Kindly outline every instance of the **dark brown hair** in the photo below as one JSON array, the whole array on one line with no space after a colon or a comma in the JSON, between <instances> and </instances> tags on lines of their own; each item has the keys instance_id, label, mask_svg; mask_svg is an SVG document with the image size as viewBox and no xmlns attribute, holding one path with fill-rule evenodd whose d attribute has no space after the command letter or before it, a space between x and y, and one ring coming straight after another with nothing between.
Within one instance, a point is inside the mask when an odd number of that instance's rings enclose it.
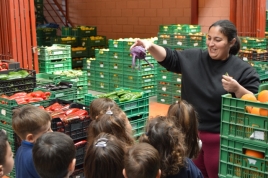
<instances>
[{"instance_id":1,"label":"dark brown hair","mask_svg":"<svg viewBox=\"0 0 268 178\"><path fill-rule=\"evenodd\" d=\"M185 136L185 144L187 148L186 155L190 158L194 158L198 156L200 150L199 147L198 143L199 139L198 132L198 118L197 113L191 104L184 100L182 100L169 106L167 116L168 118L173 120L176 126L181 129L181 130Z\"/></svg>"},{"instance_id":2,"label":"dark brown hair","mask_svg":"<svg viewBox=\"0 0 268 178\"><path fill-rule=\"evenodd\" d=\"M59 132L51 132L43 134L41 137L39 137L33 147L33 158L34 164L39 175L43 178L62 178L67 176L68 172L69 165L70 165L75 157L76 153L76 150L72 139L67 135L63 133Z\"/></svg>"},{"instance_id":3,"label":"dark brown hair","mask_svg":"<svg viewBox=\"0 0 268 178\"><path fill-rule=\"evenodd\" d=\"M128 178L156 178L157 175L160 168L160 157L158 151L151 145L147 143L138 143L128 150L125 156L124 160L125 170L127 177Z\"/></svg>"},{"instance_id":4,"label":"dark brown hair","mask_svg":"<svg viewBox=\"0 0 268 178\"><path fill-rule=\"evenodd\" d=\"M89 114L92 120L96 119L96 118L100 113L101 111L105 111L109 108L118 107L118 105L112 100L108 98L98 98L94 100L90 103L90 109Z\"/></svg>"},{"instance_id":5,"label":"dark brown hair","mask_svg":"<svg viewBox=\"0 0 268 178\"><path fill-rule=\"evenodd\" d=\"M8 141L6 133L4 130L0 129L0 165L4 165L6 161L5 158L6 158L7 150L8 142L6 141Z\"/></svg>"},{"instance_id":6,"label":"dark brown hair","mask_svg":"<svg viewBox=\"0 0 268 178\"><path fill-rule=\"evenodd\" d=\"M28 133L35 134L39 133L41 129L51 121L51 117L48 112L38 107L36 107L32 105L28 105L17 109L14 111L12 119L12 126L16 134L23 140L25 140Z\"/></svg>"},{"instance_id":7,"label":"dark brown hair","mask_svg":"<svg viewBox=\"0 0 268 178\"><path fill-rule=\"evenodd\" d=\"M134 144L134 140L132 134L132 132L127 126L128 119L126 115L120 108L116 107L109 110L110 112L111 110L112 114L106 114L107 111L103 111L99 112L101 113L97 118L91 122L88 128L88 145L92 144L93 141L96 136L102 132L108 133L113 135L115 136L128 146L132 146Z\"/></svg>"},{"instance_id":8,"label":"dark brown hair","mask_svg":"<svg viewBox=\"0 0 268 178\"><path fill-rule=\"evenodd\" d=\"M235 44L232 46L229 52L231 54L235 55L239 52L240 48L240 40L237 34L237 30L235 26L231 21L227 20L220 20L212 24L209 28L209 30L213 27L219 26L220 28L221 33L225 35L228 39L228 42L231 42L235 37L236 41Z\"/></svg>"},{"instance_id":9,"label":"dark brown hair","mask_svg":"<svg viewBox=\"0 0 268 178\"><path fill-rule=\"evenodd\" d=\"M161 178L165 178L165 177L173 175L178 174L181 169L185 166L185 159L184 136L179 129L175 126L173 122L162 116L158 116L154 118L149 120L148 121L145 132L139 139L140 142L146 142L152 145L159 153L161 161L160 163L161 173Z\"/></svg>"},{"instance_id":10,"label":"dark brown hair","mask_svg":"<svg viewBox=\"0 0 268 178\"><path fill-rule=\"evenodd\" d=\"M85 178L124 178L123 174L122 173L124 167L123 162L125 151L124 145L122 145L120 141L114 136L106 133L100 133L94 140L93 144L91 144L86 153L84 163L84 170Z\"/></svg>"}]
</instances>

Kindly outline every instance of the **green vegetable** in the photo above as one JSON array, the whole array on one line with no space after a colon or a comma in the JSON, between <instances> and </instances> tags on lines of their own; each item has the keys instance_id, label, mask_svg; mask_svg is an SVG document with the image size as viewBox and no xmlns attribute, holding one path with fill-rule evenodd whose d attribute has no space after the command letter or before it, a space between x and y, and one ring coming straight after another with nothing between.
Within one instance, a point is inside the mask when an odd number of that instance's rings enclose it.
<instances>
[{"instance_id":1,"label":"green vegetable","mask_svg":"<svg viewBox=\"0 0 268 178\"><path fill-rule=\"evenodd\" d=\"M24 78L28 76L30 74L25 70L21 70L17 72L20 74L21 74L22 78Z\"/></svg>"},{"instance_id":2,"label":"green vegetable","mask_svg":"<svg viewBox=\"0 0 268 178\"><path fill-rule=\"evenodd\" d=\"M22 78L22 75L20 73L16 72L10 72L8 76L7 80L10 80L15 79Z\"/></svg>"},{"instance_id":3,"label":"green vegetable","mask_svg":"<svg viewBox=\"0 0 268 178\"><path fill-rule=\"evenodd\" d=\"M116 91L116 93L120 98L122 95L132 92L129 90L118 90L120 91Z\"/></svg>"},{"instance_id":4,"label":"green vegetable","mask_svg":"<svg viewBox=\"0 0 268 178\"><path fill-rule=\"evenodd\" d=\"M119 99L117 95L111 95L107 98L113 99L111 100L115 100Z\"/></svg>"},{"instance_id":5,"label":"green vegetable","mask_svg":"<svg viewBox=\"0 0 268 178\"><path fill-rule=\"evenodd\" d=\"M8 75L6 74L1 74L0 76L0 80L6 80L8 77Z\"/></svg>"}]
</instances>

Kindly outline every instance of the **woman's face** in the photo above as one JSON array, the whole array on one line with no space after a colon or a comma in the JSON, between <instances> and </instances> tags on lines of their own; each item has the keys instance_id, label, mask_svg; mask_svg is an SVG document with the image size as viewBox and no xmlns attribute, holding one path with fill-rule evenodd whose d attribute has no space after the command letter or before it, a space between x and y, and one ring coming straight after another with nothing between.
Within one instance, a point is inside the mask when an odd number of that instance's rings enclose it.
<instances>
[{"instance_id":1,"label":"woman's face","mask_svg":"<svg viewBox=\"0 0 268 178\"><path fill-rule=\"evenodd\" d=\"M13 152L12 152L10 144L7 142L6 141L7 147L7 151L5 159L5 164L3 166L4 175L5 175L11 172L13 168L14 165ZM1 174L0 176L1 178Z\"/></svg>"},{"instance_id":2,"label":"woman's face","mask_svg":"<svg viewBox=\"0 0 268 178\"><path fill-rule=\"evenodd\" d=\"M231 46L235 43L235 39L234 39L230 42L228 42L228 38L222 33L220 32L220 28L222 27L216 26L212 26L208 32L206 43L210 57L215 60L224 60L228 58L229 57L229 53Z\"/></svg>"}]
</instances>

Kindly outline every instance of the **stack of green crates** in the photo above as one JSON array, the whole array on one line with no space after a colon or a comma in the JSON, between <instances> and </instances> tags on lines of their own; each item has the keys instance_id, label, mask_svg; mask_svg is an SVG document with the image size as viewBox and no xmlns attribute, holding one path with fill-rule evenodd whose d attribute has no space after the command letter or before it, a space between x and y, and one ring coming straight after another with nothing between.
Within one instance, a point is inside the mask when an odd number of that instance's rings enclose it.
<instances>
[{"instance_id":1,"label":"stack of green crates","mask_svg":"<svg viewBox=\"0 0 268 178\"><path fill-rule=\"evenodd\" d=\"M88 86L87 82L88 78L87 77L87 73L85 71L77 70L67 70L63 71L56 71L52 73L56 76L59 76L61 80L71 81L72 82L76 82L77 90L76 90L77 92L76 99L81 101L84 100L84 95L88 93Z\"/></svg>"},{"instance_id":2,"label":"stack of green crates","mask_svg":"<svg viewBox=\"0 0 268 178\"><path fill-rule=\"evenodd\" d=\"M128 88L117 88L112 91L129 90L132 92L143 92L142 97L129 101L120 102L119 100L115 100L115 101L120 108L125 112L132 126L132 129L134 133L134 137L137 137L144 133L144 128L149 115L149 93L144 92L141 90L132 89ZM96 96L91 94L87 94L86 96L85 94L85 105L89 106L92 101L97 98L99 98Z\"/></svg>"},{"instance_id":3,"label":"stack of green crates","mask_svg":"<svg viewBox=\"0 0 268 178\"><path fill-rule=\"evenodd\" d=\"M145 57L150 63L154 65L154 69L143 60L138 60L136 66L132 69L132 56L130 52L130 48L134 41L133 39L128 39L114 40L110 39L108 43L110 49L95 49L95 60L87 60L87 61L84 67L88 74L88 82L91 90L95 90L101 92L106 92L113 91L115 88L124 87L141 90L147 92L150 96L154 96L156 93L156 61L149 54Z\"/></svg>"},{"instance_id":4,"label":"stack of green crates","mask_svg":"<svg viewBox=\"0 0 268 178\"><path fill-rule=\"evenodd\" d=\"M57 37L53 39L53 43L68 44L72 45L72 68L75 69L82 69L83 67L83 59L86 58L90 57L94 57L95 53L95 49L101 49L106 47L106 37L104 36L97 35L97 27L93 26L78 26L76 27L62 27L62 35Z\"/></svg>"},{"instance_id":5,"label":"stack of green crates","mask_svg":"<svg viewBox=\"0 0 268 178\"><path fill-rule=\"evenodd\" d=\"M262 38L248 37L240 37L241 43L241 49L266 49L267 45L266 38Z\"/></svg>"},{"instance_id":6,"label":"stack of green crates","mask_svg":"<svg viewBox=\"0 0 268 178\"><path fill-rule=\"evenodd\" d=\"M40 73L51 73L55 71L69 70L72 66L71 59L71 46L69 45L58 44L54 44L50 47L39 47L38 49L38 53L39 69Z\"/></svg>"},{"instance_id":7,"label":"stack of green crates","mask_svg":"<svg viewBox=\"0 0 268 178\"><path fill-rule=\"evenodd\" d=\"M49 46L53 45L51 43L51 38L54 38L56 36L57 30L56 28L38 28L36 29L37 35L37 45L40 46Z\"/></svg>"},{"instance_id":8,"label":"stack of green crates","mask_svg":"<svg viewBox=\"0 0 268 178\"><path fill-rule=\"evenodd\" d=\"M182 75L167 71L163 66L158 65L157 70L157 92L156 90L157 101L158 103L169 104L175 103L177 101L181 100L181 76Z\"/></svg>"},{"instance_id":9,"label":"stack of green crates","mask_svg":"<svg viewBox=\"0 0 268 178\"><path fill-rule=\"evenodd\" d=\"M199 48L203 49L206 48L206 35L200 32L202 30L201 29L200 25L179 24L172 24L170 25L160 25L159 28L158 39L157 44L162 46L166 46L171 48L182 49L195 48Z\"/></svg>"},{"instance_id":10,"label":"stack of green crates","mask_svg":"<svg viewBox=\"0 0 268 178\"><path fill-rule=\"evenodd\" d=\"M267 103L255 102L251 101L247 101L236 98L232 98L231 94L227 94L222 96L221 121L221 129L220 136L221 140L220 151L220 157L219 176L220 178L235 177L254 177L263 178L268 177L268 133L267 116L263 116L252 114L246 112L246 106L251 106L264 109L268 109ZM264 84L260 86L259 91L266 90L268 89L268 84Z\"/></svg>"},{"instance_id":11,"label":"stack of green crates","mask_svg":"<svg viewBox=\"0 0 268 178\"><path fill-rule=\"evenodd\" d=\"M43 5L43 0L34 0L35 9L36 19L36 24L43 24L45 19L44 20Z\"/></svg>"}]
</instances>

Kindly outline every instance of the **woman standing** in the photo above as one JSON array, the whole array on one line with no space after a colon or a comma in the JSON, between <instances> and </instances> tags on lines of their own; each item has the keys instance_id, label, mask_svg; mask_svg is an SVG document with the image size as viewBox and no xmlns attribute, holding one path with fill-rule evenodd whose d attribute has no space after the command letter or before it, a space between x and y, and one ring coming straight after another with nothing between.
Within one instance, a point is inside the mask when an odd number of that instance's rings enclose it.
<instances>
[{"instance_id":1,"label":"woman standing","mask_svg":"<svg viewBox=\"0 0 268 178\"><path fill-rule=\"evenodd\" d=\"M182 74L182 80L181 97L194 106L199 116L199 136L202 142L202 148L198 158L194 162L201 171L205 177L213 178L218 177L219 156L220 138L221 106L221 95L231 93L233 97L239 98L246 93L257 93L260 81L257 73L249 64L243 61L235 55L240 51L240 42L237 34L237 30L233 23L228 20L221 20L214 23L209 27L206 43L208 50L195 49L191 49L180 51L172 50L168 48L162 47L145 40L137 40L131 48L135 46L142 46L163 66L170 71Z\"/></svg>"}]
</instances>

